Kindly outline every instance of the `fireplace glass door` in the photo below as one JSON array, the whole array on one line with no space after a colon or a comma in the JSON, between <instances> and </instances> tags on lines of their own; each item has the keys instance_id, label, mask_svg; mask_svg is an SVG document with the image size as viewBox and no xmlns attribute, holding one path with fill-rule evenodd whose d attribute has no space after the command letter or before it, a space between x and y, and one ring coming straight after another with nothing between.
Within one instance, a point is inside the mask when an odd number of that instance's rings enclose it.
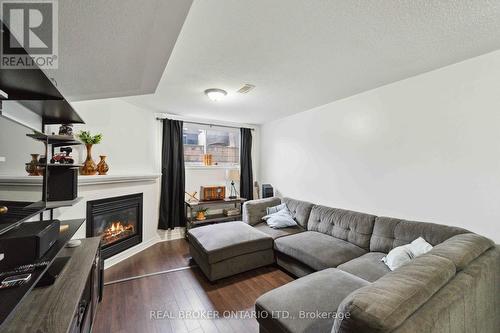
<instances>
[{"instance_id":1,"label":"fireplace glass door","mask_svg":"<svg viewBox=\"0 0 500 333\"><path fill-rule=\"evenodd\" d=\"M104 258L107 258L133 246L142 242L142 214L143 194L138 194L109 198L87 202L87 237L91 237L100 236L102 249Z\"/></svg>"},{"instance_id":2,"label":"fireplace glass door","mask_svg":"<svg viewBox=\"0 0 500 333\"><path fill-rule=\"evenodd\" d=\"M112 244L133 236L137 234L137 208L129 208L122 211L104 213L94 217L95 231L96 235L101 235L101 246L104 248Z\"/></svg>"}]
</instances>

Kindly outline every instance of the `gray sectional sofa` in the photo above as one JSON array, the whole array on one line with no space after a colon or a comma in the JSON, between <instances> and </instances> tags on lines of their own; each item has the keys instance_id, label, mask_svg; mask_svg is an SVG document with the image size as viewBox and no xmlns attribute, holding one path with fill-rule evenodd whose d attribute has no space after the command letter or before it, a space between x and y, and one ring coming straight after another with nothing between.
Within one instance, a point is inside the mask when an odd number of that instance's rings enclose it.
<instances>
[{"instance_id":1,"label":"gray sectional sofa","mask_svg":"<svg viewBox=\"0 0 500 333\"><path fill-rule=\"evenodd\" d=\"M297 222L297 227L275 230L261 222L267 207L278 205L283 201L277 197L246 202L243 209L243 221L274 239L274 251L277 265L300 278L260 296L255 305L261 332L323 332L362 333L392 332L396 333L417 332L474 332L489 333L500 332L500 247L488 239L460 228L430 223L406 221L322 206L287 198L283 199ZM431 251L414 259L409 263L391 272L380 259L395 247L409 243L420 236L435 247Z\"/></svg>"}]
</instances>

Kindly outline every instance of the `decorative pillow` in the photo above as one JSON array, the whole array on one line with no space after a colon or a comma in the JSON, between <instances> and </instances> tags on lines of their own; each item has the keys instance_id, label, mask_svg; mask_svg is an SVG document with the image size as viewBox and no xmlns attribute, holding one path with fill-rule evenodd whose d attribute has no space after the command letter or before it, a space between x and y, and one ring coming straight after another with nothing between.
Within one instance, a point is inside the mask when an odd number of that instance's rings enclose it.
<instances>
[{"instance_id":1,"label":"decorative pillow","mask_svg":"<svg viewBox=\"0 0 500 333\"><path fill-rule=\"evenodd\" d=\"M419 256L423 254L432 250L433 246L427 242L421 237L418 238L411 242L411 250L415 257Z\"/></svg>"},{"instance_id":2,"label":"decorative pillow","mask_svg":"<svg viewBox=\"0 0 500 333\"><path fill-rule=\"evenodd\" d=\"M282 204L275 206L271 207L267 207L266 210L266 215L268 215L276 213L288 207L285 205L287 204L283 203Z\"/></svg>"},{"instance_id":3,"label":"decorative pillow","mask_svg":"<svg viewBox=\"0 0 500 333\"><path fill-rule=\"evenodd\" d=\"M395 270L397 268L407 263L413 259L429 251L433 248L432 245L426 242L421 236L413 241L409 244L397 247L391 250L382 260L391 270Z\"/></svg>"},{"instance_id":4,"label":"decorative pillow","mask_svg":"<svg viewBox=\"0 0 500 333\"><path fill-rule=\"evenodd\" d=\"M291 214L287 208L285 206L285 208L275 213L264 216L263 218L270 227L273 228L277 229L296 226L298 224L297 223L293 218Z\"/></svg>"},{"instance_id":5,"label":"decorative pillow","mask_svg":"<svg viewBox=\"0 0 500 333\"><path fill-rule=\"evenodd\" d=\"M386 256L381 259L392 271L399 267L411 261L414 257L414 256L411 250L411 243L406 245L400 246L393 249Z\"/></svg>"}]
</instances>

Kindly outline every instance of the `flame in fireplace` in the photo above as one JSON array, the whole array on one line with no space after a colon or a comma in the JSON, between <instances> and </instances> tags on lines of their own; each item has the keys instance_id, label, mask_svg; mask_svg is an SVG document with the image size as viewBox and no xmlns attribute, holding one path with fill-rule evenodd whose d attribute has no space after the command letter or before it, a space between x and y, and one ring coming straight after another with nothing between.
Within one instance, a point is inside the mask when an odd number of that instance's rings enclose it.
<instances>
[{"instance_id":1,"label":"flame in fireplace","mask_svg":"<svg viewBox=\"0 0 500 333\"><path fill-rule=\"evenodd\" d=\"M101 237L104 244L108 244L129 236L135 233L134 226L131 224L125 224L120 221L116 221L111 223L109 227L105 229Z\"/></svg>"}]
</instances>

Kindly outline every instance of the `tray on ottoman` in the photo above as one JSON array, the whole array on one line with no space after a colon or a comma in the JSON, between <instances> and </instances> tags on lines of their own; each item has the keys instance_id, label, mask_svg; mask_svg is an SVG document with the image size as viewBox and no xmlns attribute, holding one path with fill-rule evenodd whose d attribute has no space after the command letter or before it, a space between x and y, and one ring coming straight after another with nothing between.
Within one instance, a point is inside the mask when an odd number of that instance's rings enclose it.
<instances>
[{"instance_id":1,"label":"tray on ottoman","mask_svg":"<svg viewBox=\"0 0 500 333\"><path fill-rule=\"evenodd\" d=\"M274 263L273 244L273 238L243 222L228 222L190 229L188 233L188 237L191 255L208 279L212 281L270 264Z\"/></svg>"}]
</instances>

